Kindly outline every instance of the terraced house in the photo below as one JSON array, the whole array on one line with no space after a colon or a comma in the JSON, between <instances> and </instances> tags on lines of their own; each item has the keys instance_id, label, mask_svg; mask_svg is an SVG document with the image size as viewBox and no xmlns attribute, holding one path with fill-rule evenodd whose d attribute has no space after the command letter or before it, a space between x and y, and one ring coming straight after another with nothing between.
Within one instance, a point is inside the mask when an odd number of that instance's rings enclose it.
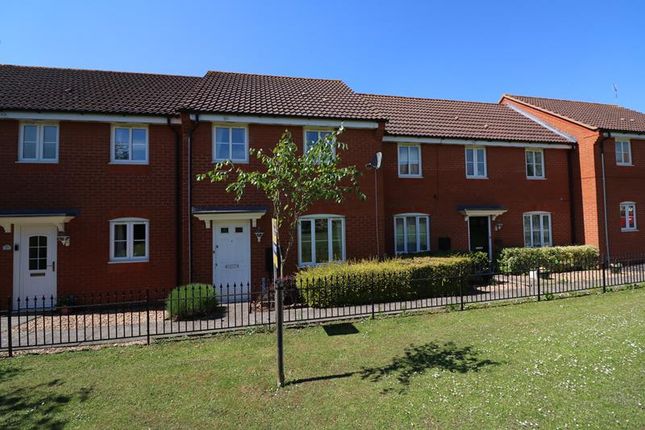
<instances>
[{"instance_id":1,"label":"terraced house","mask_svg":"<svg viewBox=\"0 0 645 430\"><path fill-rule=\"evenodd\" d=\"M259 167L248 148L271 148L288 129L301 149L343 123L342 139L349 147L340 155L343 163L357 166L362 172L360 188L369 197L364 201L351 197L342 204L320 203L299 221L297 249L290 269L329 261L439 250L483 250L491 255L502 247L589 243L611 253L633 251L644 238L637 223L643 204L645 114L609 105L567 111L551 103L587 106L581 103L506 96L497 104L357 94L341 81L214 72L198 77L13 66L0 66L0 239L0 296L53 295L173 287L188 281L239 285L240 300L270 276L270 206L261 195L250 193L237 203L224 191L225 185L196 182L195 175L207 171L215 161L230 160L251 170ZM367 166L378 152L384 155L380 170Z\"/></svg>"}]
</instances>

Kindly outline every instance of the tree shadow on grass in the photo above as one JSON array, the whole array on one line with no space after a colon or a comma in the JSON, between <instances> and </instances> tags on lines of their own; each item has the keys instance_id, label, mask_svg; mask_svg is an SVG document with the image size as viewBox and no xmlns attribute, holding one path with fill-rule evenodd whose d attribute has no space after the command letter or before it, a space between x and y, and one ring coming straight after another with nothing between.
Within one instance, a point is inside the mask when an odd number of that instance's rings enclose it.
<instances>
[{"instance_id":1,"label":"tree shadow on grass","mask_svg":"<svg viewBox=\"0 0 645 430\"><path fill-rule=\"evenodd\" d=\"M68 422L61 416L64 405L76 399L82 402L86 401L93 390L90 388L84 388L72 393L61 394L63 382L55 378L51 382L17 388L8 391L0 390L0 428L41 429L63 429Z\"/></svg>"},{"instance_id":2,"label":"tree shadow on grass","mask_svg":"<svg viewBox=\"0 0 645 430\"><path fill-rule=\"evenodd\" d=\"M432 369L461 373L476 372L487 366L499 365L500 363L487 359L479 358L479 352L470 346L460 347L451 341L441 344L430 342L422 345L411 345L405 349L403 355L393 358L389 364L377 367L364 368L360 371L348 372L331 375L312 377L290 381L287 385L294 385L309 382L331 380L351 377L355 375L360 375L362 379L374 382L378 382L390 376L395 376L401 387L399 392L405 392L410 384L412 378L423 374ZM387 389L383 392L389 392L393 389Z\"/></svg>"},{"instance_id":3,"label":"tree shadow on grass","mask_svg":"<svg viewBox=\"0 0 645 430\"><path fill-rule=\"evenodd\" d=\"M411 345L405 349L403 355L395 358L388 364L380 367L364 368L360 373L362 378L374 382L378 382L390 376L394 376L401 385L400 393L406 391L413 377L421 375L431 369L435 369L459 373L476 372L487 366L499 365L500 363L487 359L481 359L478 352L471 346L460 347L452 342L447 342L441 345L435 342L431 342L421 345ZM392 391L389 389L384 392Z\"/></svg>"}]
</instances>

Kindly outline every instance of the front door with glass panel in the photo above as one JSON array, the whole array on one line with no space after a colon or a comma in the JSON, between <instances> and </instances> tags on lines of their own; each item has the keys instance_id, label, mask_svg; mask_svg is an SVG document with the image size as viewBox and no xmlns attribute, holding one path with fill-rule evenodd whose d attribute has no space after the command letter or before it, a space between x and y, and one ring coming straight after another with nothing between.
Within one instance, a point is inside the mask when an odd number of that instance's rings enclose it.
<instances>
[{"instance_id":1,"label":"front door with glass panel","mask_svg":"<svg viewBox=\"0 0 645 430\"><path fill-rule=\"evenodd\" d=\"M220 301L224 303L233 302L249 301L250 297L250 221L238 221L236 222L221 222L213 223L213 282L217 293L220 297Z\"/></svg>"},{"instance_id":2,"label":"front door with glass panel","mask_svg":"<svg viewBox=\"0 0 645 430\"><path fill-rule=\"evenodd\" d=\"M490 258L491 253L490 246L489 216L482 216L474 217L470 216L469 221L470 251L475 252L486 252Z\"/></svg>"},{"instance_id":3,"label":"front door with glass panel","mask_svg":"<svg viewBox=\"0 0 645 430\"><path fill-rule=\"evenodd\" d=\"M32 226L24 225L15 227L18 248L16 252L17 262L17 272L14 278L14 305L18 304L17 298L20 297L20 306L23 310L27 306L33 308L35 302L38 307L44 306L49 308L55 301L56 294L57 248L57 227L46 225ZM33 302L36 296L37 301Z\"/></svg>"}]
</instances>

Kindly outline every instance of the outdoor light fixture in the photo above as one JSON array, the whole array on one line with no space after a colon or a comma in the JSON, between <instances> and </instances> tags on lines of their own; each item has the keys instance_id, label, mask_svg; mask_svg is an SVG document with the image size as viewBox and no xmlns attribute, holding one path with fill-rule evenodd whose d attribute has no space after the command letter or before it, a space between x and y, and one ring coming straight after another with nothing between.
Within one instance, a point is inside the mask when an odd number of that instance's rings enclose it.
<instances>
[{"instance_id":1,"label":"outdoor light fixture","mask_svg":"<svg viewBox=\"0 0 645 430\"><path fill-rule=\"evenodd\" d=\"M258 242L261 242L262 236L263 238L264 233L263 231L258 229L258 230L255 231L255 235L257 239Z\"/></svg>"},{"instance_id":2,"label":"outdoor light fixture","mask_svg":"<svg viewBox=\"0 0 645 430\"><path fill-rule=\"evenodd\" d=\"M495 231L500 231L502 229L503 225L503 223L501 222L497 222L495 225Z\"/></svg>"},{"instance_id":3,"label":"outdoor light fixture","mask_svg":"<svg viewBox=\"0 0 645 430\"><path fill-rule=\"evenodd\" d=\"M57 240L64 246L66 247L70 246L70 236L67 234L63 232L59 232L57 236Z\"/></svg>"}]
</instances>

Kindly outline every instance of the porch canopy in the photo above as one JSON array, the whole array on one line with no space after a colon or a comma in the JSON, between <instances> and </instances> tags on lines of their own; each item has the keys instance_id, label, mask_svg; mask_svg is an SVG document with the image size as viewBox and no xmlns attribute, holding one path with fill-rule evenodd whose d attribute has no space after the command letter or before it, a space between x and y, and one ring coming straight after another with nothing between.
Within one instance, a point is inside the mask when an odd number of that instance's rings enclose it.
<instances>
[{"instance_id":1,"label":"porch canopy","mask_svg":"<svg viewBox=\"0 0 645 430\"><path fill-rule=\"evenodd\" d=\"M210 206L206 207L192 207L192 215L205 223L206 228L211 228L212 221L246 220L250 220L254 228L257 224L257 220L266 214L268 208L261 206Z\"/></svg>"},{"instance_id":2,"label":"porch canopy","mask_svg":"<svg viewBox=\"0 0 645 430\"><path fill-rule=\"evenodd\" d=\"M479 217L490 216L491 220L495 220L499 216L507 212L507 209L500 206L488 206L466 205L462 205L457 208L458 212L464 216L465 221L468 221L469 217Z\"/></svg>"},{"instance_id":3,"label":"porch canopy","mask_svg":"<svg viewBox=\"0 0 645 430\"><path fill-rule=\"evenodd\" d=\"M78 211L74 209L38 209L34 210L0 210L0 225L6 233L12 232L12 225L33 224L51 224L56 225L59 232L64 232L66 223L78 216Z\"/></svg>"}]
</instances>

